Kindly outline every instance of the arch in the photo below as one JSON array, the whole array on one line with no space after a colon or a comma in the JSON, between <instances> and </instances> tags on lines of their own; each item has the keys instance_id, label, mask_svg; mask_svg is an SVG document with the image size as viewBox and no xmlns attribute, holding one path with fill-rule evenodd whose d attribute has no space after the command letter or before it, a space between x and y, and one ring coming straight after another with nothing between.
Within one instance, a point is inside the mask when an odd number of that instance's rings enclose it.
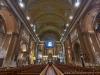
<instances>
[{"instance_id":1,"label":"arch","mask_svg":"<svg viewBox=\"0 0 100 75\"><path fill-rule=\"evenodd\" d=\"M82 30L84 31L82 32L87 32L94 33L94 29L93 28L94 22L96 18L96 17L98 14L99 12L100 14L100 5L95 5L95 7L91 8L85 16L82 23L83 25Z\"/></svg>"},{"instance_id":2,"label":"arch","mask_svg":"<svg viewBox=\"0 0 100 75\"><path fill-rule=\"evenodd\" d=\"M97 58L100 57L100 51L99 53L100 46L100 42L98 42L98 41L94 27L95 20L97 16L100 12L100 2L99 0L97 0L97 1L93 2L90 6L85 14L87 15L84 15L82 23L83 28L82 26L82 32L89 33L88 35L86 34L85 33L84 40L88 40L84 42L86 43L84 44L89 43L87 45L89 46L86 46L87 50L91 53L89 53L91 57L91 62L96 63L100 63L100 60ZM99 3L97 3L98 1L99 1Z\"/></svg>"},{"instance_id":3,"label":"arch","mask_svg":"<svg viewBox=\"0 0 100 75\"><path fill-rule=\"evenodd\" d=\"M0 55L1 55L0 58L1 58L0 60L3 59L2 62L4 61L4 57L5 59L9 58L10 56L8 55L9 54L9 49L10 49L10 52L12 52L12 48L9 48L13 42L14 43L14 40L15 40L16 43L16 40L15 39L12 40L12 39L10 40L10 38L12 38L11 35L6 35L7 34L17 33L17 23L15 18L11 12L5 8L2 9L0 9L0 16L2 20L0 21L4 23L3 25L4 26L3 29L4 31L2 31L4 33L4 36L2 36L2 39L1 39L1 37L0 38L1 40L2 40L2 42L0 40L1 46L0 46ZM3 63L1 63L0 65L6 66L6 65L3 65ZM11 57L12 57L12 54ZM4 63L5 63L7 60ZM14 46L13 47L14 48ZM2 54L4 54L2 55ZM6 35L6 36L5 36ZM8 46L9 46L9 47ZM1 62L1 61L0 62Z\"/></svg>"},{"instance_id":4,"label":"arch","mask_svg":"<svg viewBox=\"0 0 100 75\"><path fill-rule=\"evenodd\" d=\"M5 22L6 32L8 33L17 32L17 23L15 18L11 12L10 12L6 9L1 9L0 11L0 15L1 15Z\"/></svg>"}]
</instances>

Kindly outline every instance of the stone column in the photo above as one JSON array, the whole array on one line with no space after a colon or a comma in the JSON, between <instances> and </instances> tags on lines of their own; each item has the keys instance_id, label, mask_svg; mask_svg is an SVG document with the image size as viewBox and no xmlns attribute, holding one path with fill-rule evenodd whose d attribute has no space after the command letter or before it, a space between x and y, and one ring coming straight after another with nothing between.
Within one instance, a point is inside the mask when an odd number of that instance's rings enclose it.
<instances>
[{"instance_id":1,"label":"stone column","mask_svg":"<svg viewBox=\"0 0 100 75\"><path fill-rule=\"evenodd\" d=\"M88 33L84 33L83 39L85 44L85 46L89 54L87 55L90 56L90 61L91 59L90 63L92 63L92 64L96 62L94 53L93 52L93 48L91 47L93 47L91 43L91 39L89 38L90 34Z\"/></svg>"},{"instance_id":2,"label":"stone column","mask_svg":"<svg viewBox=\"0 0 100 75\"><path fill-rule=\"evenodd\" d=\"M8 44L7 44L7 49L6 49L6 52L7 52L6 57L4 59L3 65L4 67L9 67L11 65L11 61L12 59L11 59L15 49L16 43L17 42L17 37L18 37L17 33L11 33L11 34L7 34L8 37L6 37L7 38L9 37L9 42L6 40L5 43L8 42ZM5 45L6 45L6 44Z\"/></svg>"},{"instance_id":3,"label":"stone column","mask_svg":"<svg viewBox=\"0 0 100 75\"><path fill-rule=\"evenodd\" d=\"M30 55L31 49L30 51L31 41L31 37L30 35L28 46L28 64L31 64Z\"/></svg>"},{"instance_id":4,"label":"stone column","mask_svg":"<svg viewBox=\"0 0 100 75\"><path fill-rule=\"evenodd\" d=\"M72 46L70 38L70 35L69 37L65 42L65 47L66 51L65 49L66 57L66 62L71 64L75 63L73 61L73 55Z\"/></svg>"},{"instance_id":5,"label":"stone column","mask_svg":"<svg viewBox=\"0 0 100 75\"><path fill-rule=\"evenodd\" d=\"M22 31L23 26L20 24L18 35L16 45L14 52L12 56L14 56L16 57L16 61L14 62L16 62L16 66L18 66L19 61L18 63L18 57L20 53L20 44L22 32L23 30ZM13 59L14 57L11 58Z\"/></svg>"},{"instance_id":6,"label":"stone column","mask_svg":"<svg viewBox=\"0 0 100 75\"><path fill-rule=\"evenodd\" d=\"M64 43L61 43L62 47L62 49L64 60L64 65L66 63L65 56L66 58L65 53L65 48Z\"/></svg>"},{"instance_id":7,"label":"stone column","mask_svg":"<svg viewBox=\"0 0 100 75\"><path fill-rule=\"evenodd\" d=\"M99 44L95 33L89 34L89 38L88 36L90 42L91 48L93 49L91 49L94 55L95 59L96 62L93 63L98 64L100 64L100 44Z\"/></svg>"},{"instance_id":8,"label":"stone column","mask_svg":"<svg viewBox=\"0 0 100 75\"><path fill-rule=\"evenodd\" d=\"M91 52L91 50L88 45L88 40L87 42L88 36L87 38L88 34L86 33L81 32L81 29L79 25L77 26L78 36L78 37L80 41L81 50L81 54L79 55L83 56L85 62L88 63L92 63L93 61L93 57L92 59L93 56Z\"/></svg>"},{"instance_id":9,"label":"stone column","mask_svg":"<svg viewBox=\"0 0 100 75\"><path fill-rule=\"evenodd\" d=\"M35 53L36 59L36 63L38 63L38 51L39 43L37 42L35 42Z\"/></svg>"}]
</instances>

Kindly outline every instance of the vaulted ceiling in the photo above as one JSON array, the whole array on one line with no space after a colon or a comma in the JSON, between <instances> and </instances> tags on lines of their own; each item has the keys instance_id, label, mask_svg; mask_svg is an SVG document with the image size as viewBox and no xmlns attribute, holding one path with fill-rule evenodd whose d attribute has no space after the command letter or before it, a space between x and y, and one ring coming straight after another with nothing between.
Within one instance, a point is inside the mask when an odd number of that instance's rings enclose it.
<instances>
[{"instance_id":1,"label":"vaulted ceiling","mask_svg":"<svg viewBox=\"0 0 100 75\"><path fill-rule=\"evenodd\" d=\"M73 9L72 2L70 2L75 0L26 0L26 3L27 7L25 8L26 14L26 15L30 16L31 20L30 18L30 22L34 24L35 26L36 24L36 34L39 36L40 40L44 40L49 37L51 37L57 40L60 40L61 36L61 35L64 31L65 27L66 29L66 24L70 22L69 16L72 15L73 15L74 10Z\"/></svg>"}]
</instances>

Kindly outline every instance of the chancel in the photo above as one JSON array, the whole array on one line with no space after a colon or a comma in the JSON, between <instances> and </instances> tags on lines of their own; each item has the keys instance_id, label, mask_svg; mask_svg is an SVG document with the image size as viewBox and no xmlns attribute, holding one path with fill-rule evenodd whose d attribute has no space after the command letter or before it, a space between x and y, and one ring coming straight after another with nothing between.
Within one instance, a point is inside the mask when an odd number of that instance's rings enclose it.
<instances>
[{"instance_id":1,"label":"chancel","mask_svg":"<svg viewBox=\"0 0 100 75\"><path fill-rule=\"evenodd\" d=\"M0 0L0 75L100 75L100 0Z\"/></svg>"}]
</instances>

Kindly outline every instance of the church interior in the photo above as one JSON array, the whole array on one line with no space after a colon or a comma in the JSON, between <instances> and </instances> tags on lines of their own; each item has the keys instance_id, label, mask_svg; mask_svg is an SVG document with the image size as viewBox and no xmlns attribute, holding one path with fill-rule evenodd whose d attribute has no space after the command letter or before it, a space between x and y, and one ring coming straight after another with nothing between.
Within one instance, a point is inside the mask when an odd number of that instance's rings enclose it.
<instances>
[{"instance_id":1,"label":"church interior","mask_svg":"<svg viewBox=\"0 0 100 75\"><path fill-rule=\"evenodd\" d=\"M100 75L100 0L0 0L0 75Z\"/></svg>"}]
</instances>

